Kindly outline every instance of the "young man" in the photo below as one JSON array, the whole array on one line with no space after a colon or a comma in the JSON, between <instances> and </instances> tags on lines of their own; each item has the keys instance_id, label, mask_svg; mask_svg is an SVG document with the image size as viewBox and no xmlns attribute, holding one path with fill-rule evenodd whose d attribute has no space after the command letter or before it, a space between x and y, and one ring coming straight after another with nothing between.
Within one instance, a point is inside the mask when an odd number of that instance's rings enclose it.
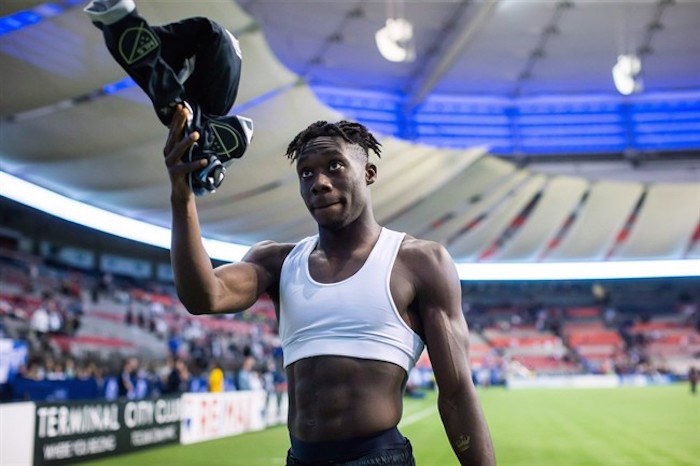
<instances>
[{"instance_id":1,"label":"young man","mask_svg":"<svg viewBox=\"0 0 700 466\"><path fill-rule=\"evenodd\" d=\"M298 135L289 146L287 154L296 164L302 198L318 227L318 234L293 245L264 241L252 247L242 261L213 269L201 241L195 199L186 182L186 174L201 167L205 162L183 162L182 158L198 135L182 136L188 113L178 106L164 151L172 186L172 261L179 298L192 314L232 313L247 309L264 293L268 293L277 306L290 401L288 424L291 442L286 465L414 465L411 446L396 428L402 414L402 397L407 375L426 343L439 387L439 410L450 442L462 465L493 465L495 461L490 436L471 378L468 356L468 330L461 311L460 283L451 258L442 246L385 229L374 219L369 188L377 179L377 168L368 158L370 149L379 154L379 143L362 125L346 122L335 124L317 122Z\"/></svg>"},{"instance_id":2,"label":"young man","mask_svg":"<svg viewBox=\"0 0 700 466\"><path fill-rule=\"evenodd\" d=\"M181 104L190 109L187 132L199 132L202 136L199 142L192 145L187 155L188 160L207 159L206 165L188 175L189 186L197 196L214 192L222 183L228 165L244 153L252 137L253 125L250 119L236 115L226 116L234 104L237 96L241 70L241 53L238 41L231 33L215 22L203 17L188 18L176 23L152 27L138 14L134 0L93 0L83 9L91 20L102 32L106 45L112 56L151 100L157 115L163 124L170 125L176 105Z\"/></svg>"}]
</instances>

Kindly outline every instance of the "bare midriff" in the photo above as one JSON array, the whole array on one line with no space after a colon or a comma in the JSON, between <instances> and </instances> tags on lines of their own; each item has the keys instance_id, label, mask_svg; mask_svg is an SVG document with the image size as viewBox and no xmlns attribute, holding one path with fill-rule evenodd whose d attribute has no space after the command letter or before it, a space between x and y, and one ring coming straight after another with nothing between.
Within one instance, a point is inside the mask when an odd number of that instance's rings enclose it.
<instances>
[{"instance_id":1,"label":"bare midriff","mask_svg":"<svg viewBox=\"0 0 700 466\"><path fill-rule=\"evenodd\" d=\"M319 356L299 360L287 367L290 406L289 423L290 434L300 440L309 442L338 440L367 437L392 428L398 424L402 413L402 396L406 373L403 368L394 364L380 361L336 356Z\"/></svg>"}]
</instances>

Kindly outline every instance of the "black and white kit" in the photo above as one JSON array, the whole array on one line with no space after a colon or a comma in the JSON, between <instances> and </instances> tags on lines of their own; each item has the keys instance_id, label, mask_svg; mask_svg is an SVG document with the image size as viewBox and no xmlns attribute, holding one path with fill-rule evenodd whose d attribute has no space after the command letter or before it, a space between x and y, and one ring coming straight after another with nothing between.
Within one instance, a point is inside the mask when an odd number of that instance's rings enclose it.
<instances>
[{"instance_id":1,"label":"black and white kit","mask_svg":"<svg viewBox=\"0 0 700 466\"><path fill-rule=\"evenodd\" d=\"M204 195L215 191L224 179L226 168L233 160L243 155L252 138L253 124L250 119L236 115L228 115L237 98L241 69L241 54L238 40L218 23L203 17L188 18L181 21L160 26L151 26L138 14L134 0L93 0L84 10L96 26L102 31L106 45L112 56L152 101L157 116L164 125L170 125L176 105L181 104L189 109L187 132L199 131L201 137L192 147L187 157L190 161L207 158L207 167L190 174L189 183L195 195Z\"/></svg>"}]
</instances>

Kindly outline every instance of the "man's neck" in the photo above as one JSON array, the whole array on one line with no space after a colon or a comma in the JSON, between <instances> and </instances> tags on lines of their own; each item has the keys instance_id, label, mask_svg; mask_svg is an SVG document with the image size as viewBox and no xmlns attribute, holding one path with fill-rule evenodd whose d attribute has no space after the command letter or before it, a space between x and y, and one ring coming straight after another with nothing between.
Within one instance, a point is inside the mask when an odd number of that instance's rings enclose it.
<instances>
[{"instance_id":1,"label":"man's neck","mask_svg":"<svg viewBox=\"0 0 700 466\"><path fill-rule=\"evenodd\" d=\"M360 249L373 246L376 242L381 232L382 228L373 217L371 220L363 221L359 219L346 227L336 230L326 229L319 226L319 242L318 247L327 257L346 258L352 256L354 252Z\"/></svg>"}]
</instances>

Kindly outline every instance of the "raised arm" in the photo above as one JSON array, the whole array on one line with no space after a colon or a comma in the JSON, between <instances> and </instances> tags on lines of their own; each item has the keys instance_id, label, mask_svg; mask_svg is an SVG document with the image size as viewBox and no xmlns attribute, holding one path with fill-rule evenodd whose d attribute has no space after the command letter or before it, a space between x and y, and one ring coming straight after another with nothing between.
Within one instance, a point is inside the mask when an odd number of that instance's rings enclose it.
<instances>
[{"instance_id":1,"label":"raised arm","mask_svg":"<svg viewBox=\"0 0 700 466\"><path fill-rule=\"evenodd\" d=\"M415 265L418 278L416 290L420 315L427 346L439 391L438 408L450 443L461 465L487 466L495 465L495 456L490 435L471 376L469 361L468 329L461 308L461 291L460 282L451 257L440 244L422 241L416 260L411 261Z\"/></svg>"},{"instance_id":2,"label":"raised arm","mask_svg":"<svg viewBox=\"0 0 700 466\"><path fill-rule=\"evenodd\" d=\"M187 183L187 174L206 165L206 160L191 162L183 161L183 156L199 136L196 132L187 137L183 137L188 111L179 105L173 118L164 150L165 161L171 182L172 235L171 250L171 260L178 297L188 310L194 314L229 312L236 312L249 308L276 280L276 262L280 254L280 246L270 242L261 243L253 247L241 262L226 265L213 269L211 261L203 245L194 195Z\"/></svg>"}]
</instances>

